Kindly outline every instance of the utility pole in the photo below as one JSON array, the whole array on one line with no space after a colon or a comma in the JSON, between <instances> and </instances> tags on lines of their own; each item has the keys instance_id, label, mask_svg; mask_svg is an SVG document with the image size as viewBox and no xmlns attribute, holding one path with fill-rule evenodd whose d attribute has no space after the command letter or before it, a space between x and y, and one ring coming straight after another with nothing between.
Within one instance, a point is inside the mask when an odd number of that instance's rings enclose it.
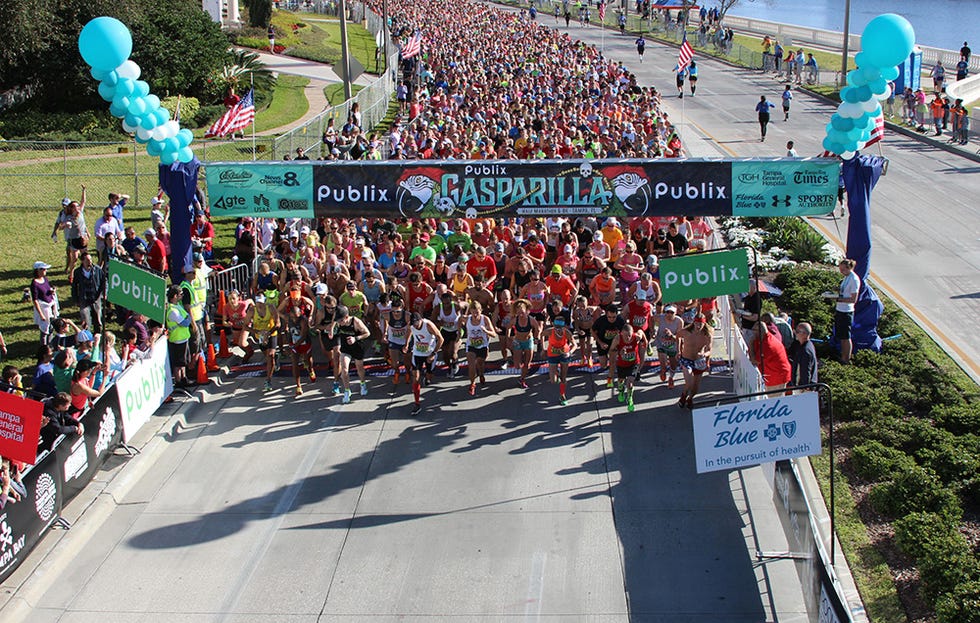
<instances>
[{"instance_id":1,"label":"utility pole","mask_svg":"<svg viewBox=\"0 0 980 623\"><path fill-rule=\"evenodd\" d=\"M342 76L344 88L345 101L352 99L352 88L350 76L351 72L350 65L350 53L347 32L347 13L345 0L339 0L339 8L341 43L341 62Z\"/></svg>"},{"instance_id":2,"label":"utility pole","mask_svg":"<svg viewBox=\"0 0 980 623\"><path fill-rule=\"evenodd\" d=\"M846 84L846 77L848 69L849 37L850 0L846 0L845 4L843 49L841 65L840 82L839 86L842 87Z\"/></svg>"}]
</instances>

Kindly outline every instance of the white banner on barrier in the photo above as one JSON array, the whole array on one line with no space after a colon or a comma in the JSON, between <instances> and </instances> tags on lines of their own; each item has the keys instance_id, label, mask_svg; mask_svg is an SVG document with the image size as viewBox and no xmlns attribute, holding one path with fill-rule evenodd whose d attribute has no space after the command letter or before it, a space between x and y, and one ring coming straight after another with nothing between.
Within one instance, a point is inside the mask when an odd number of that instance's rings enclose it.
<instances>
[{"instance_id":1,"label":"white banner on barrier","mask_svg":"<svg viewBox=\"0 0 980 623\"><path fill-rule=\"evenodd\" d=\"M149 357L131 364L116 381L123 426L123 442L127 443L148 420L156 410L173 391L173 383L166 340L159 340L153 346Z\"/></svg>"},{"instance_id":2,"label":"white banner on barrier","mask_svg":"<svg viewBox=\"0 0 980 623\"><path fill-rule=\"evenodd\" d=\"M753 400L695 409L693 413L693 424L697 469L698 473L748 467L768 462L821 453L821 445L818 395L815 391L791 396L782 396L761 400Z\"/></svg>"}]
</instances>

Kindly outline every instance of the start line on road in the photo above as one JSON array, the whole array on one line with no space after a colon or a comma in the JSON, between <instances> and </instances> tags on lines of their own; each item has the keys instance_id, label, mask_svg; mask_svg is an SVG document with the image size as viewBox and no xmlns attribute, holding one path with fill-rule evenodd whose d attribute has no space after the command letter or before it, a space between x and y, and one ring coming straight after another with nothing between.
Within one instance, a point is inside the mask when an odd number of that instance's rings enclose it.
<instances>
[{"instance_id":1,"label":"start line on road","mask_svg":"<svg viewBox=\"0 0 980 623\"><path fill-rule=\"evenodd\" d=\"M714 160L592 160L458 161L451 160L319 162L315 161L251 162L214 162L205 164L206 184L215 217L312 218L358 216L366 217L481 218L548 216L642 217L686 215L758 217L826 215L832 212L836 204L841 162L831 158L718 159Z\"/></svg>"}]
</instances>

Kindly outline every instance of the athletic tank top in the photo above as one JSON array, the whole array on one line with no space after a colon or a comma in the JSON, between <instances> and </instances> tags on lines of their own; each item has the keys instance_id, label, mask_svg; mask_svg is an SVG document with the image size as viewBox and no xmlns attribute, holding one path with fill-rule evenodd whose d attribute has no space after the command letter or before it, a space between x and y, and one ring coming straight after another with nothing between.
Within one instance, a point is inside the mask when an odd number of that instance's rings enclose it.
<instances>
[{"instance_id":1,"label":"athletic tank top","mask_svg":"<svg viewBox=\"0 0 980 623\"><path fill-rule=\"evenodd\" d=\"M441 330L449 332L456 331L457 329L456 324L460 315L454 304L451 308L451 313L447 314L443 306L439 304L438 313L438 324Z\"/></svg>"},{"instance_id":2,"label":"athletic tank top","mask_svg":"<svg viewBox=\"0 0 980 623\"><path fill-rule=\"evenodd\" d=\"M407 313L403 309L400 315L396 315L396 312L392 311L389 315L389 319L387 329L387 341L393 344L403 345L407 342L409 322Z\"/></svg>"},{"instance_id":3,"label":"athletic tank top","mask_svg":"<svg viewBox=\"0 0 980 623\"><path fill-rule=\"evenodd\" d=\"M639 338L635 332L629 341L624 341L620 340L619 347L617 353L617 365L620 367L628 367L634 365L638 362L638 354Z\"/></svg>"},{"instance_id":4,"label":"athletic tank top","mask_svg":"<svg viewBox=\"0 0 980 623\"><path fill-rule=\"evenodd\" d=\"M529 334L532 330L532 325L530 315L526 319L526 324L521 325L520 317L516 316L514 323L514 330L515 334Z\"/></svg>"},{"instance_id":5,"label":"athletic tank top","mask_svg":"<svg viewBox=\"0 0 980 623\"><path fill-rule=\"evenodd\" d=\"M467 315L466 322L466 337L468 346L474 348L488 348L489 339L484 324L484 318L480 317L476 323L473 323L472 316Z\"/></svg>"},{"instance_id":6,"label":"athletic tank top","mask_svg":"<svg viewBox=\"0 0 980 623\"><path fill-rule=\"evenodd\" d=\"M253 318L253 329L256 331L269 331L271 330L274 335L275 331L273 328L273 317L271 309L267 305L264 314L260 314L256 306Z\"/></svg>"},{"instance_id":7,"label":"athletic tank top","mask_svg":"<svg viewBox=\"0 0 980 623\"><path fill-rule=\"evenodd\" d=\"M436 342L435 336L429 332L429 325L423 324L421 328L417 329L412 325L410 329L413 342L413 356L420 357L427 357L432 355Z\"/></svg>"},{"instance_id":8,"label":"athletic tank top","mask_svg":"<svg viewBox=\"0 0 980 623\"><path fill-rule=\"evenodd\" d=\"M275 272L271 272L265 275L258 273L256 279L257 291L262 292L273 289L273 280L275 276Z\"/></svg>"},{"instance_id":9,"label":"athletic tank top","mask_svg":"<svg viewBox=\"0 0 980 623\"><path fill-rule=\"evenodd\" d=\"M381 292L381 285L380 280L376 279L373 287L365 280L362 284L363 292L368 302L374 304L379 300Z\"/></svg>"},{"instance_id":10,"label":"athletic tank top","mask_svg":"<svg viewBox=\"0 0 980 623\"><path fill-rule=\"evenodd\" d=\"M561 331L553 330L549 336L548 343L548 356L555 357L561 356L569 352L569 339L566 331L563 327ZM558 338L559 333L561 337Z\"/></svg>"},{"instance_id":11,"label":"athletic tank top","mask_svg":"<svg viewBox=\"0 0 980 623\"><path fill-rule=\"evenodd\" d=\"M451 287L454 293L459 297L465 293L469 286L468 279L466 279L466 273L457 272L453 277ZM461 273L463 277L461 281L458 277Z\"/></svg>"}]
</instances>

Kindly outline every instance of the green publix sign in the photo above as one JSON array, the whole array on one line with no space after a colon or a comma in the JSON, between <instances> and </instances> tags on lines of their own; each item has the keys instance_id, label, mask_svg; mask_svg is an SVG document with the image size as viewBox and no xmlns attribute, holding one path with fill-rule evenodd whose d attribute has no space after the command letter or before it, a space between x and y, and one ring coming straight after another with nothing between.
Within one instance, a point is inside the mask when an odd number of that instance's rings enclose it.
<instances>
[{"instance_id":1,"label":"green publix sign","mask_svg":"<svg viewBox=\"0 0 980 623\"><path fill-rule=\"evenodd\" d=\"M696 253L662 259L659 271L663 302L673 302L747 292L749 287L749 272L748 253L746 249L736 249L731 251Z\"/></svg>"},{"instance_id":2,"label":"green publix sign","mask_svg":"<svg viewBox=\"0 0 980 623\"><path fill-rule=\"evenodd\" d=\"M107 298L111 303L119 305L134 312L144 314L149 318L161 323L165 322L165 302L166 282L164 278L120 260L110 258L108 274Z\"/></svg>"}]
</instances>

